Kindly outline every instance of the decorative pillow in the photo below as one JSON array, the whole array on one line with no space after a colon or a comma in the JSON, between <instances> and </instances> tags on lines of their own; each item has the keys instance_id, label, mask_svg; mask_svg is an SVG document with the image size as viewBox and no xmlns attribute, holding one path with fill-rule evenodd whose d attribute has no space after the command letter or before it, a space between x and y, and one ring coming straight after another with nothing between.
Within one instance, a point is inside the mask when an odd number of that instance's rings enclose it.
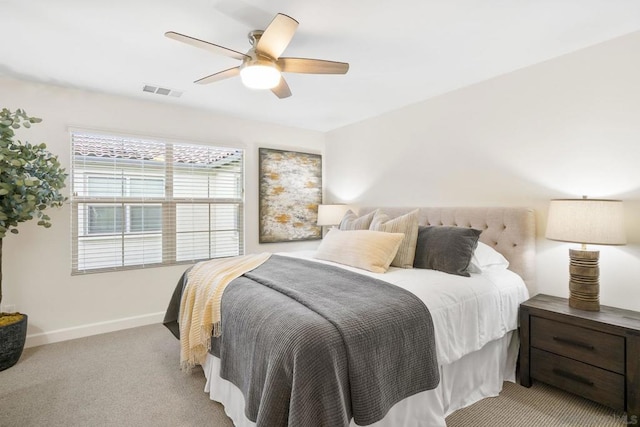
<instances>
[{"instance_id":1,"label":"decorative pillow","mask_svg":"<svg viewBox=\"0 0 640 427\"><path fill-rule=\"evenodd\" d=\"M418 236L419 208L409 213L392 219L386 214L379 210L373 218L370 228L371 230L396 233L404 233L405 237L399 248L397 253L391 264L393 266L403 268L413 268L416 249L416 245Z\"/></svg>"},{"instance_id":2,"label":"decorative pillow","mask_svg":"<svg viewBox=\"0 0 640 427\"><path fill-rule=\"evenodd\" d=\"M351 210L348 210L341 221L338 228L341 230L368 230L372 221L378 210L373 211L366 215L359 217Z\"/></svg>"},{"instance_id":3,"label":"decorative pillow","mask_svg":"<svg viewBox=\"0 0 640 427\"><path fill-rule=\"evenodd\" d=\"M433 269L452 274L469 277L468 268L482 230L468 228L445 226L433 226L419 227L414 267L416 268Z\"/></svg>"},{"instance_id":4,"label":"decorative pillow","mask_svg":"<svg viewBox=\"0 0 640 427\"><path fill-rule=\"evenodd\" d=\"M510 266L508 260L501 254L489 246L479 241L471 259L468 271L472 273L480 273L484 270L491 269L506 269Z\"/></svg>"},{"instance_id":5,"label":"decorative pillow","mask_svg":"<svg viewBox=\"0 0 640 427\"><path fill-rule=\"evenodd\" d=\"M367 230L360 230L344 231L334 228L329 231L322 241L316 253L314 258L330 261L355 267L378 273L386 272L395 256L404 237L403 233L390 233Z\"/></svg>"}]
</instances>

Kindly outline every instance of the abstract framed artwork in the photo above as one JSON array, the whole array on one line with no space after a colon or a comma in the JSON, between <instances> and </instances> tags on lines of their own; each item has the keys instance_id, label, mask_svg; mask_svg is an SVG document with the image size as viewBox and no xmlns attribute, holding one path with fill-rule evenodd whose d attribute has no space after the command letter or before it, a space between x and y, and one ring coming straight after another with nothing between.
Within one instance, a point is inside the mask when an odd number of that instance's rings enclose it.
<instances>
[{"instance_id":1,"label":"abstract framed artwork","mask_svg":"<svg viewBox=\"0 0 640 427\"><path fill-rule=\"evenodd\" d=\"M268 243L322 239L322 228L316 225L318 206L322 201L322 156L317 154L259 148L259 243Z\"/></svg>"}]
</instances>

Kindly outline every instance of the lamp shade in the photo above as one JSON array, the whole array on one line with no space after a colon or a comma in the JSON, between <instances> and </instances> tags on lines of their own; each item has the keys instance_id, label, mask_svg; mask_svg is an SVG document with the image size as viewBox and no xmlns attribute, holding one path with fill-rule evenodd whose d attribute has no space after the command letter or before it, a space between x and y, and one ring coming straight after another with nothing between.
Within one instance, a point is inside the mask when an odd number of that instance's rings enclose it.
<instances>
[{"instance_id":1,"label":"lamp shade","mask_svg":"<svg viewBox=\"0 0 640 427\"><path fill-rule=\"evenodd\" d=\"M318 213L317 226L329 226L336 225L340 223L343 217L349 208L349 205L339 204L328 204L324 205L318 205Z\"/></svg>"},{"instance_id":2,"label":"lamp shade","mask_svg":"<svg viewBox=\"0 0 640 427\"><path fill-rule=\"evenodd\" d=\"M280 71L278 69L274 64L267 61L257 60L251 63L243 64L240 71L241 80L246 87L253 89L270 89L275 87L279 84L281 77Z\"/></svg>"},{"instance_id":3,"label":"lamp shade","mask_svg":"<svg viewBox=\"0 0 640 427\"><path fill-rule=\"evenodd\" d=\"M553 240L586 244L609 245L621 245L626 244L626 239L624 227L623 205L621 200L584 199L558 199L550 202L545 238Z\"/></svg>"}]
</instances>

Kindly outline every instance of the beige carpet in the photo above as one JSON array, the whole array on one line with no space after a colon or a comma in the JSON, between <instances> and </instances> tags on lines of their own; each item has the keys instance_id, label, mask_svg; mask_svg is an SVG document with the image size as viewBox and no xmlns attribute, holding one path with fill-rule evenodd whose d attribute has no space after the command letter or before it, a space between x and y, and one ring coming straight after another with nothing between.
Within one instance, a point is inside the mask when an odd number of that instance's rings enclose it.
<instances>
[{"instance_id":1,"label":"beige carpet","mask_svg":"<svg viewBox=\"0 0 640 427\"><path fill-rule=\"evenodd\" d=\"M199 426L232 427L232 423L225 415L221 405L211 401L203 391L205 379L200 369L187 376L178 369L179 344L162 325L154 325L27 349L17 365L0 373L0 427L61 426L139 426ZM625 426L624 419L609 409L542 384L537 383L530 389L506 382L504 391L499 397L486 399L454 414L446 420L449 427L515 426Z\"/></svg>"},{"instance_id":2,"label":"beige carpet","mask_svg":"<svg viewBox=\"0 0 640 427\"><path fill-rule=\"evenodd\" d=\"M470 426L477 427L512 426L520 425L527 426L560 427L602 427L627 426L624 413L619 413L611 409L539 382L534 382L533 386L528 389L513 383L505 382L502 393L498 397L485 399L469 407L458 411L447 418L447 427L455 427Z\"/></svg>"},{"instance_id":3,"label":"beige carpet","mask_svg":"<svg viewBox=\"0 0 640 427\"><path fill-rule=\"evenodd\" d=\"M179 370L179 343L163 325L153 325L26 349L17 365L0 373L0 426L5 427L73 427L121 426L126 427L163 426L169 427L234 426L224 414L221 405L211 401L203 391L205 380L202 370L196 370L189 376Z\"/></svg>"}]
</instances>

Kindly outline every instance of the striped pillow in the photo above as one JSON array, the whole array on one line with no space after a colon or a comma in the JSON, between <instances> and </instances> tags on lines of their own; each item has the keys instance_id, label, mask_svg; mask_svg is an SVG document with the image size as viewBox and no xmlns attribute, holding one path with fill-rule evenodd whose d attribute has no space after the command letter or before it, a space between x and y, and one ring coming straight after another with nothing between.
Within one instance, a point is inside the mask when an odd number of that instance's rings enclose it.
<instances>
[{"instance_id":1,"label":"striped pillow","mask_svg":"<svg viewBox=\"0 0 640 427\"><path fill-rule=\"evenodd\" d=\"M366 215L359 217L351 210L348 210L344 216L338 228L343 231L350 230L368 230L373 219L375 215L378 210L372 212Z\"/></svg>"},{"instance_id":2,"label":"striped pillow","mask_svg":"<svg viewBox=\"0 0 640 427\"><path fill-rule=\"evenodd\" d=\"M395 233L403 233L405 236L391 265L396 267L405 268L413 268L418 235L419 208L409 213L396 218L392 219L381 211L375 211L377 212L372 221L370 228L371 230Z\"/></svg>"}]
</instances>

